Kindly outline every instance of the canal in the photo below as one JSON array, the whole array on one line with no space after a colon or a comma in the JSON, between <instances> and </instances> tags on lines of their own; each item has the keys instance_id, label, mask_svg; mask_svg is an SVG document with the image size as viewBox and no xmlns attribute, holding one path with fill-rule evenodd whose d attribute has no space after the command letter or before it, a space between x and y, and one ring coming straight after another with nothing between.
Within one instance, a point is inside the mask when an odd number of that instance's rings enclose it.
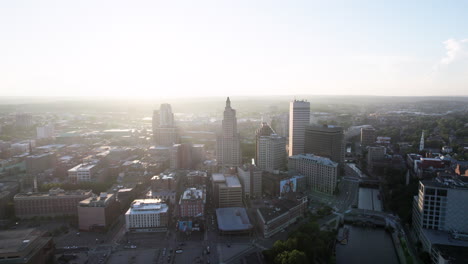
<instances>
[{"instance_id":1,"label":"canal","mask_svg":"<svg viewBox=\"0 0 468 264\"><path fill-rule=\"evenodd\" d=\"M369 228L346 225L349 229L348 243L346 245L336 244L336 264L366 264L368 263L389 264L399 263L397 255L393 245L391 235L382 228Z\"/></svg>"}]
</instances>

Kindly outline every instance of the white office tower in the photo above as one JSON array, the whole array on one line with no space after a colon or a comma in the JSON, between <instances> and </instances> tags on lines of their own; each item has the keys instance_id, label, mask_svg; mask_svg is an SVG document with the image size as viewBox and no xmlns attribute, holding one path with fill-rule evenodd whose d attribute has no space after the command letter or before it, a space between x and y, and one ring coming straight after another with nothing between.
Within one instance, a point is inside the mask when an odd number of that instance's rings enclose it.
<instances>
[{"instance_id":1,"label":"white office tower","mask_svg":"<svg viewBox=\"0 0 468 264\"><path fill-rule=\"evenodd\" d=\"M334 162L327 158L323 157L316 156L312 154L301 154L299 155L289 156L288 166L291 173L304 175L307 180L308 189L329 194L333 194L337 184L338 167L338 163Z\"/></svg>"},{"instance_id":2,"label":"white office tower","mask_svg":"<svg viewBox=\"0 0 468 264\"><path fill-rule=\"evenodd\" d=\"M224 112L224 117L222 123L222 129L221 134L218 135L217 140L217 159L218 165L223 166L227 166L231 167L240 165L242 161L240 145L240 138L239 134L237 130L237 124L236 111L231 108L231 103L229 97L228 97L226 102L226 106Z\"/></svg>"},{"instance_id":3,"label":"white office tower","mask_svg":"<svg viewBox=\"0 0 468 264\"><path fill-rule=\"evenodd\" d=\"M286 158L286 138L282 137L275 134L272 134L268 136L261 136L258 138L257 157L256 166L260 169L267 171L281 170L285 168Z\"/></svg>"},{"instance_id":4,"label":"white office tower","mask_svg":"<svg viewBox=\"0 0 468 264\"><path fill-rule=\"evenodd\" d=\"M37 139L51 138L54 137L55 130L54 129L54 125L52 124L46 124L48 125L41 126L36 128L37 135Z\"/></svg>"},{"instance_id":5,"label":"white office tower","mask_svg":"<svg viewBox=\"0 0 468 264\"><path fill-rule=\"evenodd\" d=\"M417 195L413 198L413 213L412 215L413 227L421 242L424 250L431 253L433 257L437 256L437 247L445 246L458 247L463 251L468 251L468 185L463 176L439 176L431 180L423 180L419 182L419 187ZM433 262L436 263L453 263L449 262Z\"/></svg>"},{"instance_id":6,"label":"white office tower","mask_svg":"<svg viewBox=\"0 0 468 264\"><path fill-rule=\"evenodd\" d=\"M153 135L156 146L162 146L169 147L175 144L179 143L179 136L177 127L175 125L174 119L174 115L170 104L161 104L160 111L153 111Z\"/></svg>"},{"instance_id":7,"label":"white office tower","mask_svg":"<svg viewBox=\"0 0 468 264\"><path fill-rule=\"evenodd\" d=\"M305 137L305 128L309 125L310 121L310 103L304 100L295 100L290 103L290 107L289 116L290 114L289 123L289 156L296 155L304 153Z\"/></svg>"}]
</instances>

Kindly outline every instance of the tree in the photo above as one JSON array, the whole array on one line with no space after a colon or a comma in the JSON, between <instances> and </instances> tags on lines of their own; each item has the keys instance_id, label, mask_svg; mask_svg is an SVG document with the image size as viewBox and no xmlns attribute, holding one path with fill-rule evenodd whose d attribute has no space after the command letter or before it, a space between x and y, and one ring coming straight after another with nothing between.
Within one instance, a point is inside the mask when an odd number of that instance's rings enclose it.
<instances>
[{"instance_id":1,"label":"tree","mask_svg":"<svg viewBox=\"0 0 468 264\"><path fill-rule=\"evenodd\" d=\"M305 253L301 251L295 249L291 251L285 251L278 255L275 259L275 263L278 264L305 264L309 263L309 262Z\"/></svg>"}]
</instances>

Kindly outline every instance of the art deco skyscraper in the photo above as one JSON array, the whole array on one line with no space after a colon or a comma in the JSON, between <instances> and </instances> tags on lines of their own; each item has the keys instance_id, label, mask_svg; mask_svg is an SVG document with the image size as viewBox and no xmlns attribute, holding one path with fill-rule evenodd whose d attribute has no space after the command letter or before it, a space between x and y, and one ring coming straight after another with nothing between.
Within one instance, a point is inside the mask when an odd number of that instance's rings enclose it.
<instances>
[{"instance_id":1,"label":"art deco skyscraper","mask_svg":"<svg viewBox=\"0 0 468 264\"><path fill-rule=\"evenodd\" d=\"M242 161L240 145L240 139L239 134L237 128L237 124L236 111L231 108L231 104L229 96L226 101L226 104L224 112L224 117L222 123L222 129L221 134L218 135L217 140L217 157L218 165L225 166L236 166L241 165Z\"/></svg>"},{"instance_id":2,"label":"art deco skyscraper","mask_svg":"<svg viewBox=\"0 0 468 264\"><path fill-rule=\"evenodd\" d=\"M289 156L296 155L304 153L305 137L305 128L309 125L310 121L310 103L304 100L295 100L290 103L290 108L289 112L290 116L289 121Z\"/></svg>"},{"instance_id":3,"label":"art deco skyscraper","mask_svg":"<svg viewBox=\"0 0 468 264\"><path fill-rule=\"evenodd\" d=\"M178 130L174 122L174 115L170 104L161 104L160 111L153 111L153 135L156 146L164 146L169 147L175 144L179 143L179 139Z\"/></svg>"}]
</instances>

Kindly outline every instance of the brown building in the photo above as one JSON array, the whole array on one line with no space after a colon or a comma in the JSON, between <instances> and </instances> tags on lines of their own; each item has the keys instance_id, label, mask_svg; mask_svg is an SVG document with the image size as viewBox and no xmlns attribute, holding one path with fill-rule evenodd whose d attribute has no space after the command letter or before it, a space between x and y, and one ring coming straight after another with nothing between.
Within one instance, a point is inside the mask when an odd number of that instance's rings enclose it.
<instances>
[{"instance_id":1,"label":"brown building","mask_svg":"<svg viewBox=\"0 0 468 264\"><path fill-rule=\"evenodd\" d=\"M375 129L371 127L366 127L368 128L361 128L361 145L364 146L370 146L374 144L376 139L376 131Z\"/></svg>"},{"instance_id":2,"label":"brown building","mask_svg":"<svg viewBox=\"0 0 468 264\"><path fill-rule=\"evenodd\" d=\"M345 162L344 161L345 152L343 127L323 125L325 126L310 126L306 127L305 134L305 153L311 153L315 155L329 158L333 161L339 163Z\"/></svg>"},{"instance_id":3,"label":"brown building","mask_svg":"<svg viewBox=\"0 0 468 264\"><path fill-rule=\"evenodd\" d=\"M73 215L77 215L77 206L79 202L91 196L93 191L89 190L83 190L65 191L59 188L54 188L45 193L19 193L14 196L15 215L20 218L30 218L38 216L50 216Z\"/></svg>"},{"instance_id":4,"label":"brown building","mask_svg":"<svg viewBox=\"0 0 468 264\"><path fill-rule=\"evenodd\" d=\"M21 230L0 231L0 263L36 264L53 263L55 247L52 238L44 236L44 233L38 230L32 229L25 229Z\"/></svg>"},{"instance_id":5,"label":"brown building","mask_svg":"<svg viewBox=\"0 0 468 264\"><path fill-rule=\"evenodd\" d=\"M102 193L97 197L93 196L84 200L79 203L78 207L78 211L79 229L85 231L104 231L111 226L118 217L120 212L120 206L119 202L117 202L115 194Z\"/></svg>"}]
</instances>

